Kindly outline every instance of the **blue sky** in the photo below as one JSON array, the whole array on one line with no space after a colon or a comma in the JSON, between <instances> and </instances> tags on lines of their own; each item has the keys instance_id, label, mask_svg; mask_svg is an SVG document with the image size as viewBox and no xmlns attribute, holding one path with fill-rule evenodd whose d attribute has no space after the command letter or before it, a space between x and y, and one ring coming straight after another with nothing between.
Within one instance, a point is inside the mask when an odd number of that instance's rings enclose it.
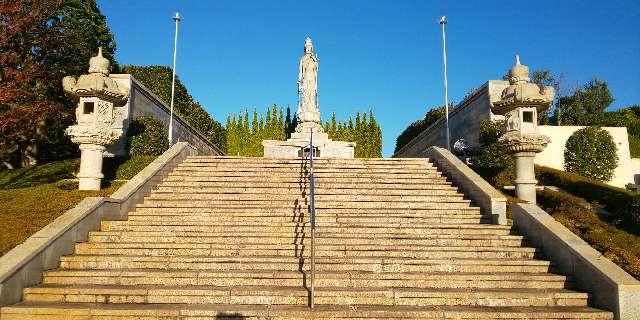
<instances>
[{"instance_id":1,"label":"blue sky","mask_svg":"<svg viewBox=\"0 0 640 320\"><path fill-rule=\"evenodd\" d=\"M179 38L177 73L195 99L201 102L214 118L224 123L227 114L246 108L262 110L273 104L295 107L297 66L306 36L312 37L319 57L319 102L322 115L326 120L333 111L341 118L359 111L373 110L383 130L383 154L391 156L397 135L410 123L423 116L431 107L443 104L442 45L438 18L447 15L447 50L450 101L459 102L469 90L479 86L489 79L499 79L513 63L514 54L519 53L523 62L533 70L545 68L564 75L564 86L567 91L595 77L608 81L615 99L612 109L640 103L640 1L573 1L541 0L533 2L517 1L439 1L369 0L290 1L286 0L254 1L225 0L205 1L97 0L117 40L117 59L122 64L151 65L171 65L173 48L173 13L178 9L183 16Z\"/></svg>"}]
</instances>

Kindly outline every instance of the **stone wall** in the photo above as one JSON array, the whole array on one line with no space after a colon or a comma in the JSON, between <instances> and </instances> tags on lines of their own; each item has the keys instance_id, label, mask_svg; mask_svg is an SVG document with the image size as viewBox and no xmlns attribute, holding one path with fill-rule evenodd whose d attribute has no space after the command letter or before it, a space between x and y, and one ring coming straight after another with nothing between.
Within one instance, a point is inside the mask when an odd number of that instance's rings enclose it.
<instances>
[{"instance_id":1,"label":"stone wall","mask_svg":"<svg viewBox=\"0 0 640 320\"><path fill-rule=\"evenodd\" d=\"M127 129L130 122L137 117L144 116L152 117L163 122L167 129L169 125L170 111L170 107L141 83L132 76L128 74L113 74L109 76L114 79L119 85L129 89L129 98L122 116L124 120L123 125L124 132L121 138L106 150L112 155L120 156L125 155L125 142ZM221 149L211 142L208 139L204 134L199 132L178 115L174 111L173 132L174 142L184 141L195 147L201 154L216 155L223 155Z\"/></svg>"},{"instance_id":2,"label":"stone wall","mask_svg":"<svg viewBox=\"0 0 640 320\"><path fill-rule=\"evenodd\" d=\"M497 118L491 113L490 96L497 94L499 95L502 90L508 86L508 82L500 80L490 80L483 85L468 96L449 113L450 142L452 146L458 139L463 139L473 146L477 146L479 137L480 125L482 121ZM393 157L420 157L429 147L433 146L446 147L446 122L444 116L421 133L415 138L397 152Z\"/></svg>"},{"instance_id":3,"label":"stone wall","mask_svg":"<svg viewBox=\"0 0 640 320\"><path fill-rule=\"evenodd\" d=\"M479 145L479 134L481 122L489 119L496 120L504 118L493 114L490 109L492 100L500 96L502 90L508 86L508 82L500 80L490 80L467 97L449 113L450 135L452 147L459 138L464 138L468 144L475 147ZM605 129L611 134L618 149L619 164L614 173L614 177L608 184L619 187L625 187L626 184L640 182L640 159L632 159L630 155L627 132L627 127L606 127ZM564 152L567 139L576 131L585 127L579 126L538 126L540 133L550 137L551 142L544 151L535 156L535 164L564 170ZM432 146L445 147L445 121L444 116L422 132L396 153L393 157L426 157L427 150Z\"/></svg>"}]
</instances>

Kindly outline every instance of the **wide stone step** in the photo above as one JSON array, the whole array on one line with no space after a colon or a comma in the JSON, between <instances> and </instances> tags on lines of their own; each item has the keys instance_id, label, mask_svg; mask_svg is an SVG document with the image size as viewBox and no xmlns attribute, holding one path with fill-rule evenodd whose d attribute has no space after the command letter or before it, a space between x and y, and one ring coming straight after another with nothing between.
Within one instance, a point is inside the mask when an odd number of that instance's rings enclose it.
<instances>
[{"instance_id":1,"label":"wide stone step","mask_svg":"<svg viewBox=\"0 0 640 320\"><path fill-rule=\"evenodd\" d=\"M213 208L217 208L251 206L275 206L299 210L309 204L293 200L200 200L193 199L187 200L172 200L148 199L144 201L144 207L166 207L170 208L187 207L192 208L196 207ZM375 201L351 201L329 202L331 203L316 201L316 209L332 208L354 208L369 209L374 208L397 209L429 209L442 208L453 209L468 208L471 204L470 200L460 198L456 199L444 199L440 202L432 201L428 202L422 201L409 201L397 202Z\"/></svg>"},{"instance_id":2,"label":"wide stone step","mask_svg":"<svg viewBox=\"0 0 640 320\"><path fill-rule=\"evenodd\" d=\"M297 227L310 225L309 219L304 218L304 214L299 214L286 219L217 219L213 218L191 219L132 219L125 221L116 220L112 221L101 221L106 231L109 228L117 228L122 225L133 226L212 226L235 226L240 225L270 228L285 227ZM379 228L383 227L390 228L407 227L428 228L432 226L447 225L454 225L474 227L479 225L479 218L472 219L458 218L437 217L433 219L391 218L380 217L379 219L364 219L344 217L339 217L324 215L321 219L319 214L315 221L318 228L325 228L349 226L362 227L370 227ZM461 222L465 220L469 222L465 224ZM481 225L491 225L488 222Z\"/></svg>"},{"instance_id":3,"label":"wide stone step","mask_svg":"<svg viewBox=\"0 0 640 320\"><path fill-rule=\"evenodd\" d=\"M175 212L155 210L152 208L140 208L128 215L128 220L195 220L228 221L285 221L308 222L310 215L307 211L293 213L287 212L283 209L278 210L271 214L258 211L232 212L234 211L221 212L217 211L213 212L205 212L183 211L179 208L175 208ZM336 219L350 219L359 220L363 222L372 221L370 222L383 221L388 222L419 221L444 221L448 219L473 219L477 222L483 223L483 219L490 219L490 216L483 215L478 211L467 211L453 212L446 214L437 211L413 213L395 213L391 212L386 214L344 213L346 214L328 212L316 210L316 221L325 221L330 222Z\"/></svg>"},{"instance_id":4,"label":"wide stone step","mask_svg":"<svg viewBox=\"0 0 640 320\"><path fill-rule=\"evenodd\" d=\"M270 172L276 174L287 174L308 175L310 172L310 167L295 167L291 166L287 167L278 166L264 167L241 167L230 165L226 167L214 166L216 167L186 166L180 165L173 170L173 173L182 174L201 174L215 172L215 173L232 175L243 174L250 174ZM363 174L379 174L383 175L404 174L433 174L438 172L435 167L425 167L427 166L408 168L400 168L392 166L384 167L373 167L369 168L365 167L356 168L352 167L318 167L314 166L314 173L319 175L344 174L354 175Z\"/></svg>"},{"instance_id":5,"label":"wide stone step","mask_svg":"<svg viewBox=\"0 0 640 320\"><path fill-rule=\"evenodd\" d=\"M2 308L2 320L103 320L126 319L191 320L216 319L243 319L247 320L268 319L378 319L423 319L427 320L444 319L542 319L549 320L568 319L609 320L613 319L612 313L586 307L557 306L553 307L510 307L506 308L467 306L396 306L364 305L352 306L318 305L313 309L303 306L276 305L202 304L195 305L173 304L137 304L119 305L103 303L90 304L82 303L40 303L28 302Z\"/></svg>"},{"instance_id":6,"label":"wide stone step","mask_svg":"<svg viewBox=\"0 0 640 320\"><path fill-rule=\"evenodd\" d=\"M265 230L261 232L240 232L231 234L224 231L213 232L209 231L184 233L171 230L159 231L149 231L145 230L135 231L91 231L88 236L102 236L149 237L170 238L174 237L199 238L224 237L232 237L258 241L258 239L265 239L262 241L271 241L268 239L297 239L309 237L310 229L305 229L293 233L287 232L275 232L271 230ZM424 233L386 233L382 232L378 233L332 233L318 230L316 234L316 239L334 239L338 240L343 239L361 239L370 241L405 240L441 239L466 240L504 240L508 241L513 240L520 240L525 239L521 236L495 233L472 233L467 234L454 232L452 233L438 232Z\"/></svg>"},{"instance_id":7,"label":"wide stone step","mask_svg":"<svg viewBox=\"0 0 640 320\"><path fill-rule=\"evenodd\" d=\"M323 233L336 234L362 234L366 235L377 234L410 235L436 234L459 235L489 234L500 235L507 235L511 234L511 227L507 226L487 225L453 225L435 224L428 227L398 228L392 227L356 226L340 227L324 226L320 227L319 234ZM126 224L126 222L108 221L103 221L101 231L127 231L178 232L182 233L189 232L199 233L206 232L215 232L219 233L223 232L235 234L266 233L286 233L293 234L310 233L309 227L305 225L284 227L266 227L241 225L215 226L180 226L152 225L138 226Z\"/></svg>"},{"instance_id":8,"label":"wide stone step","mask_svg":"<svg viewBox=\"0 0 640 320\"><path fill-rule=\"evenodd\" d=\"M50 286L25 289L24 296L26 302L69 302L125 304L140 303L172 303L203 304L208 303L231 304L303 305L308 304L308 290L302 287L264 286L237 286L229 287L195 286L188 287L180 286L101 286L80 285L72 287L58 286ZM422 306L489 306L496 307L519 306L587 306L587 294L562 289L550 290L528 289L466 289L374 288L347 288L315 287L315 302L320 305L399 305Z\"/></svg>"},{"instance_id":9,"label":"wide stone step","mask_svg":"<svg viewBox=\"0 0 640 320\"><path fill-rule=\"evenodd\" d=\"M213 245L191 245L187 248L183 245L136 243L81 243L76 245L75 254L134 255L173 256L192 256L196 255L213 256L232 256L236 255L251 256L308 256L310 249L303 246L285 248L281 246L271 249L260 247L256 249L231 245L226 247ZM523 247L423 247L416 249L397 246L371 246L363 250L351 249L345 249L336 250L332 248L325 249L326 246L317 246L316 251L316 256L321 257L396 257L419 258L458 258L495 259L499 258L530 259L536 257L536 249Z\"/></svg>"},{"instance_id":10,"label":"wide stone step","mask_svg":"<svg viewBox=\"0 0 640 320\"><path fill-rule=\"evenodd\" d=\"M163 181L158 187L193 188L281 188L285 190L293 189L304 190L308 190L309 185L308 181L304 182L294 180L275 181L261 181L257 183L253 181ZM316 190L329 189L335 189L339 190L348 189L355 189L364 191L369 190L387 190L391 189L406 190L457 189L448 182L444 181L431 181L412 183L412 180L389 183L379 182L375 183L359 182L344 182L333 184L323 181L315 186Z\"/></svg>"},{"instance_id":11,"label":"wide stone step","mask_svg":"<svg viewBox=\"0 0 640 320\"><path fill-rule=\"evenodd\" d=\"M153 192L150 196L145 197L145 201L149 200L174 201L223 201L227 200L234 201L287 201L291 202L296 201L300 202L311 201L306 198L299 195L283 194L256 194L242 193L220 194L196 194L180 193L174 194ZM316 202L382 202L390 203L397 202L459 202L464 199L462 194L455 193L447 195L378 195L340 194L316 194L315 197Z\"/></svg>"},{"instance_id":12,"label":"wide stone step","mask_svg":"<svg viewBox=\"0 0 640 320\"><path fill-rule=\"evenodd\" d=\"M280 164L308 162L308 159L300 158L268 158L254 157L204 156L191 156L182 161L185 163L234 163L240 165L244 165L247 163L276 163ZM359 158L351 159L329 158L317 158L313 161L318 164L347 164L351 165L356 164L386 164L417 163L428 163L429 159L427 158Z\"/></svg>"},{"instance_id":13,"label":"wide stone step","mask_svg":"<svg viewBox=\"0 0 640 320\"><path fill-rule=\"evenodd\" d=\"M432 248L435 251L462 251L471 252L496 251L501 248L508 251L535 252L534 248L523 247L519 245L509 245L509 243L501 245L490 244L488 245L477 245L473 246L465 245L465 241L460 241L459 245L455 245L453 238L450 245L444 247L437 241L430 245L417 246L410 244L394 243L390 241L383 243L371 244L346 241L333 241L329 240L321 243L316 243L316 250L326 252L336 251L340 252L394 250L406 252L406 253L427 251ZM302 246L302 243L260 243L232 242L226 243L202 241L203 242L148 242L93 242L76 244L76 248L83 247L114 248L138 248L192 250L241 250L254 251L259 249L274 251L295 251L302 252L310 248L307 246Z\"/></svg>"},{"instance_id":14,"label":"wide stone step","mask_svg":"<svg viewBox=\"0 0 640 320\"><path fill-rule=\"evenodd\" d=\"M338 158L333 161L318 158L314 160L314 166L337 167L351 167L356 168L385 166L395 168L409 166L433 166L433 163L426 161L426 159L416 159L409 161L389 161L385 160L379 161L372 160L368 161L353 160L349 161L338 161ZM193 161L193 159L186 159L180 163L180 166L236 166L248 167L257 166L290 166L297 167L310 165L308 159L303 160L299 159L286 160L282 159L271 161L264 159L265 161Z\"/></svg>"},{"instance_id":15,"label":"wide stone step","mask_svg":"<svg viewBox=\"0 0 640 320\"><path fill-rule=\"evenodd\" d=\"M252 186L242 187L207 187L165 186L161 185L153 191L153 195L176 194L189 194L193 196L204 195L243 194L267 194L271 195L275 194L292 195L306 195L310 192L308 187L300 187L297 185L291 185L288 187L281 186L261 187ZM375 189L353 188L315 188L315 195L392 195L405 196L428 195L455 195L460 194L456 188L450 187L440 187L428 189Z\"/></svg>"},{"instance_id":16,"label":"wide stone step","mask_svg":"<svg viewBox=\"0 0 640 320\"><path fill-rule=\"evenodd\" d=\"M216 181L227 178L252 178L258 181L261 179L271 181L275 179L284 180L305 181L309 179L308 175L297 172L273 172L267 171L243 172L195 171L173 171L167 175L166 181L173 181L181 179L188 181ZM316 180L321 181L344 181L372 179L375 181L388 181L417 180L426 180L447 181L439 172L435 172L412 173L391 173L393 174L366 172L341 172L327 173L319 172L314 174Z\"/></svg>"},{"instance_id":17,"label":"wide stone step","mask_svg":"<svg viewBox=\"0 0 640 320\"><path fill-rule=\"evenodd\" d=\"M294 216L291 206L279 206L275 207L267 206L255 206L251 207L243 206L238 207L212 208L201 207L199 208L183 207L175 208L165 208L153 206L146 206L145 203L137 205L135 211L129 214L176 215L195 215L199 214L206 215L223 215L260 216L285 215L292 217ZM437 208L426 209L404 208L397 209L379 208L370 208L366 209L360 208L316 208L316 216L325 215L350 216L403 216L428 217L436 215L454 216L467 215L480 215L480 208L476 207L466 207L457 209ZM308 210L303 210L303 215L309 215ZM297 211L295 215L301 215Z\"/></svg>"},{"instance_id":18,"label":"wide stone step","mask_svg":"<svg viewBox=\"0 0 640 320\"><path fill-rule=\"evenodd\" d=\"M306 271L310 270L310 260L306 258L275 256L247 257L239 256L223 256L219 257L201 256L128 256L106 255L75 255L61 257L60 269L123 269L127 268L136 269L160 269L164 270L177 269L216 270L263 270ZM384 272L506 272L535 273L548 272L552 270L551 262L540 260L484 259L429 259L374 257L340 258L327 258L317 257L316 262L316 271L355 271Z\"/></svg>"},{"instance_id":19,"label":"wide stone step","mask_svg":"<svg viewBox=\"0 0 640 320\"><path fill-rule=\"evenodd\" d=\"M43 276L43 285L117 285L136 286L140 285L205 286L303 286L310 281L310 273L305 271L259 270L190 270L119 269L114 270L66 270L46 271ZM363 288L367 287L422 288L517 288L562 289L572 285L565 276L543 273L456 273L440 272L426 273L404 272L387 272L383 273L359 271L337 272L316 271L316 286L325 287L354 287Z\"/></svg>"},{"instance_id":20,"label":"wide stone step","mask_svg":"<svg viewBox=\"0 0 640 320\"><path fill-rule=\"evenodd\" d=\"M451 224L458 223L462 224L483 223L491 223L492 218L488 216L476 215L459 216L437 215L424 217L410 216L369 216L365 215L355 216L345 216L321 214L316 216L316 224L354 223L364 224L369 223L406 223L429 224L440 223ZM230 215L221 215L217 214L201 215L196 214L184 215L139 215L129 214L128 220L133 221L176 222L181 221L185 222L189 221L210 223L235 221L252 223L257 222L270 222L279 223L295 221L296 222L310 222L309 214L295 216L291 215L268 215L264 216Z\"/></svg>"},{"instance_id":21,"label":"wide stone step","mask_svg":"<svg viewBox=\"0 0 640 320\"><path fill-rule=\"evenodd\" d=\"M450 184L445 177L433 175L434 176L418 175L412 177L395 175L393 176L379 176L375 175L369 176L364 175L356 176L347 175L337 176L324 176L316 175L316 185L331 186L352 183L359 183L367 187L367 185L397 183L407 184L411 183L428 184ZM206 176L184 175L169 174L163 181L166 182L232 182L236 181L241 182L252 182L256 183L271 182L308 183L308 178L294 175L287 176L283 175L271 175L267 174L261 175L223 175L219 176L211 175Z\"/></svg>"},{"instance_id":22,"label":"wide stone step","mask_svg":"<svg viewBox=\"0 0 640 320\"><path fill-rule=\"evenodd\" d=\"M117 235L107 234L97 232L92 234L88 237L90 242L101 243L111 242L116 243L131 242L138 243L146 242L155 243L182 243L186 244L193 243L238 244L276 244L280 245L303 244L309 245L311 240L309 236L271 237L238 237L230 235L214 237L190 236L175 235L171 236L128 235L128 234ZM403 245L426 246L505 246L513 247L525 245L524 238L516 236L495 238L493 239L461 239L457 237L408 238L391 238L386 239L376 238L348 237L330 237L316 238L316 245L320 246L325 244L342 245Z\"/></svg>"}]
</instances>

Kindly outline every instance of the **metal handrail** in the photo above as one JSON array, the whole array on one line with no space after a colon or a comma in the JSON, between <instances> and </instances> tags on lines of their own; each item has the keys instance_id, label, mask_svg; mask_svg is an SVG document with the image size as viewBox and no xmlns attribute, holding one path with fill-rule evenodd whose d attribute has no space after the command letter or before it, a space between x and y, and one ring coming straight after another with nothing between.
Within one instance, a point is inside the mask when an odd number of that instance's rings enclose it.
<instances>
[{"instance_id":1,"label":"metal handrail","mask_svg":"<svg viewBox=\"0 0 640 320\"><path fill-rule=\"evenodd\" d=\"M314 156L313 133L313 129L311 129L310 136L309 152L310 172L309 176L310 178L310 190L311 230L311 268L310 291L310 307L314 309L314 293L315 271L315 234L316 230L315 219L315 190L314 183L315 185L314 172L314 161L313 163Z\"/></svg>"}]
</instances>

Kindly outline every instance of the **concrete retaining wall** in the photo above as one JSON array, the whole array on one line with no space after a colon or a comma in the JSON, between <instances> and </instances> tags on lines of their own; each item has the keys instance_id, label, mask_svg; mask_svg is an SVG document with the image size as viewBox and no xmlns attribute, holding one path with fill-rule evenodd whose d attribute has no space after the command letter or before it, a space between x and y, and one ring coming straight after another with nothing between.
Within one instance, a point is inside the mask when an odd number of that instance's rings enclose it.
<instances>
[{"instance_id":1,"label":"concrete retaining wall","mask_svg":"<svg viewBox=\"0 0 640 320\"><path fill-rule=\"evenodd\" d=\"M566 142L574 132L585 127L583 126L539 126L540 133L552 137L551 141L543 152L537 154L534 160L535 164L553 168L560 170L564 170L564 154ZM618 167L614 170L614 176L611 181L606 183L618 187L623 188L629 183L635 183L635 176L640 174L640 168L634 165L633 159L630 156L627 129L626 127L603 127L603 129L610 133L617 148L617 154L619 161Z\"/></svg>"},{"instance_id":2,"label":"concrete retaining wall","mask_svg":"<svg viewBox=\"0 0 640 320\"><path fill-rule=\"evenodd\" d=\"M472 146L478 146L480 126L482 121L497 118L491 113L490 96L499 93L508 86L508 82L500 80L491 80L476 90L450 111L449 117L450 141L452 145L459 139L464 139ZM394 157L420 157L430 146L437 146L446 148L446 122L444 116L422 132L394 154Z\"/></svg>"},{"instance_id":3,"label":"concrete retaining wall","mask_svg":"<svg viewBox=\"0 0 640 320\"><path fill-rule=\"evenodd\" d=\"M426 156L457 186L463 191L463 193L478 205L483 213L487 215L491 215L494 224L507 224L506 211L506 197L492 186L449 151L443 148L437 147L431 147L426 152Z\"/></svg>"},{"instance_id":4,"label":"concrete retaining wall","mask_svg":"<svg viewBox=\"0 0 640 320\"><path fill-rule=\"evenodd\" d=\"M572 276L575 280L580 290L589 292L594 306L614 312L616 319L623 320L640 320L640 283L615 264L606 258L540 208L532 204L512 204L514 226L535 246L542 249L546 257L554 263L561 273Z\"/></svg>"},{"instance_id":5,"label":"concrete retaining wall","mask_svg":"<svg viewBox=\"0 0 640 320\"><path fill-rule=\"evenodd\" d=\"M43 271L58 267L60 256L72 254L76 243L86 241L90 230L98 230L102 220L126 220L129 211L137 204L179 163L188 156L199 154L197 149L185 142L179 142L160 156L114 193L110 198L102 197L89 197L82 200L79 204L62 215L0 258L0 307L15 303L21 300L23 288L40 283Z\"/></svg>"}]
</instances>

